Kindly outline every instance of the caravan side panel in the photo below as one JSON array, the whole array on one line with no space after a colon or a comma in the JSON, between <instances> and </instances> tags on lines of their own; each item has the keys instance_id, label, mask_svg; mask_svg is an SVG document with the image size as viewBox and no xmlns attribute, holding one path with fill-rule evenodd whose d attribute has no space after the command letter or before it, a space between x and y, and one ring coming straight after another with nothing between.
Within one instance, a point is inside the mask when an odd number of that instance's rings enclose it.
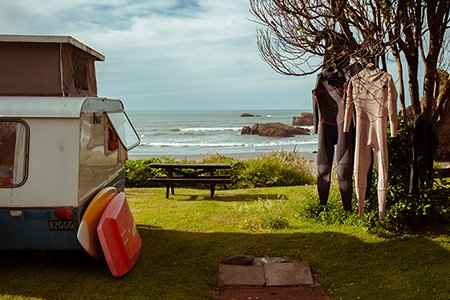
<instances>
[{"instance_id":1,"label":"caravan side panel","mask_svg":"<svg viewBox=\"0 0 450 300\"><path fill-rule=\"evenodd\" d=\"M1 197L1 201L0 206L19 207L69 207L78 205L78 152L79 130L79 119L23 119L30 126L30 137L28 177L25 183L20 187L9 189L0 189ZM6 191L9 195L9 199L8 204L3 200Z\"/></svg>"},{"instance_id":2,"label":"caravan side panel","mask_svg":"<svg viewBox=\"0 0 450 300\"><path fill-rule=\"evenodd\" d=\"M79 201L82 202L91 198L97 191L106 186L116 186L119 190L123 190L125 171L124 160L119 160L119 155L120 143L104 112L92 112L90 113L83 113L80 120L80 144L79 189Z\"/></svg>"},{"instance_id":3,"label":"caravan side panel","mask_svg":"<svg viewBox=\"0 0 450 300\"><path fill-rule=\"evenodd\" d=\"M0 249L75 249L79 247L76 237L76 230L79 223L77 202L78 180L78 157L79 119L49 118L23 118L22 121L29 125L29 147L28 176L21 186L0 188L0 227L4 229L0 231Z\"/></svg>"}]
</instances>

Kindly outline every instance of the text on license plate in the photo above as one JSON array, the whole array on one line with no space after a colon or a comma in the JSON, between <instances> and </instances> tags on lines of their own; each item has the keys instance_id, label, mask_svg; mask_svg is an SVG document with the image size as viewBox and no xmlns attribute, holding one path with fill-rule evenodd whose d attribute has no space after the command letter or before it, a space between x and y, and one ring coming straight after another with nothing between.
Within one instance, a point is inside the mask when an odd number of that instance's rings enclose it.
<instances>
[{"instance_id":1,"label":"text on license plate","mask_svg":"<svg viewBox=\"0 0 450 300\"><path fill-rule=\"evenodd\" d=\"M75 221L71 220L49 220L48 222L48 226L50 230L76 230L77 228L77 224Z\"/></svg>"}]
</instances>

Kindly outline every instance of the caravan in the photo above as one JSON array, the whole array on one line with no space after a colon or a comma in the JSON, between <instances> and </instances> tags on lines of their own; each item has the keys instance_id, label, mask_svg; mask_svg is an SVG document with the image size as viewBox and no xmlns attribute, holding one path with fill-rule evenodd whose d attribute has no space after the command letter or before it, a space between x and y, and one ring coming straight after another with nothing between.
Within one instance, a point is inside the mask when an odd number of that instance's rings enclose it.
<instances>
[{"instance_id":1,"label":"caravan","mask_svg":"<svg viewBox=\"0 0 450 300\"><path fill-rule=\"evenodd\" d=\"M103 56L85 45L70 37L26 36L0 35L0 42L0 173L0 249L80 249L77 232L84 213L93 197L105 187L114 186L120 191L124 190L125 167L128 151L139 144L139 138L128 117L120 100L97 97L97 91L94 62L104 60Z\"/></svg>"}]
</instances>

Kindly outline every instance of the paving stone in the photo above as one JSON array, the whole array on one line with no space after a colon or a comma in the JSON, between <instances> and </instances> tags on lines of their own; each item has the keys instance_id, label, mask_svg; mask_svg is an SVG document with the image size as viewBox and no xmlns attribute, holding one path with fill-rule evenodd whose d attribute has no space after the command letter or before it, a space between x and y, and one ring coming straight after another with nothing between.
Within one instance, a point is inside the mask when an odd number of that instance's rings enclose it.
<instances>
[{"instance_id":1,"label":"paving stone","mask_svg":"<svg viewBox=\"0 0 450 300\"><path fill-rule=\"evenodd\" d=\"M286 262L284 263L269 263L264 265L265 278L265 282L266 286L279 286L302 285L310 285L314 284L310 268L308 263L304 262Z\"/></svg>"},{"instance_id":2,"label":"paving stone","mask_svg":"<svg viewBox=\"0 0 450 300\"><path fill-rule=\"evenodd\" d=\"M220 264L219 269L219 280L220 284L225 285L232 285L255 286L264 286L265 283L264 268L262 265L234 265Z\"/></svg>"}]
</instances>

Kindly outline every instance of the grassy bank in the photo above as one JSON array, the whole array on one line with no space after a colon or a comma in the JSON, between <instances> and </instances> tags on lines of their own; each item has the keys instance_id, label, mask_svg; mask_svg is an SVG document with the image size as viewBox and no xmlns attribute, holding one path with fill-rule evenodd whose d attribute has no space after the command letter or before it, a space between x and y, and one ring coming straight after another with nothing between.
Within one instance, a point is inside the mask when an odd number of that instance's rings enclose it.
<instances>
[{"instance_id":1,"label":"grassy bank","mask_svg":"<svg viewBox=\"0 0 450 300\"><path fill-rule=\"evenodd\" d=\"M130 189L126 191L144 244L143 251L135 268L122 279L113 279L105 263L95 261L80 251L73 253L34 254L27 252L3 252L0 258L0 294L2 298L93 299L123 299L127 298L156 299L210 299L217 285L218 267L221 260L228 256L238 254L251 254L257 256L281 256L309 262L316 280L326 289L331 297L337 299L448 299L450 283L449 273L450 267L450 228L428 234L378 237L355 225L324 225L304 220L299 214L298 205L316 191L314 186L304 186L218 191L217 196L210 200L208 190L187 189L175 188L175 194L167 201L164 188Z\"/></svg>"}]
</instances>

